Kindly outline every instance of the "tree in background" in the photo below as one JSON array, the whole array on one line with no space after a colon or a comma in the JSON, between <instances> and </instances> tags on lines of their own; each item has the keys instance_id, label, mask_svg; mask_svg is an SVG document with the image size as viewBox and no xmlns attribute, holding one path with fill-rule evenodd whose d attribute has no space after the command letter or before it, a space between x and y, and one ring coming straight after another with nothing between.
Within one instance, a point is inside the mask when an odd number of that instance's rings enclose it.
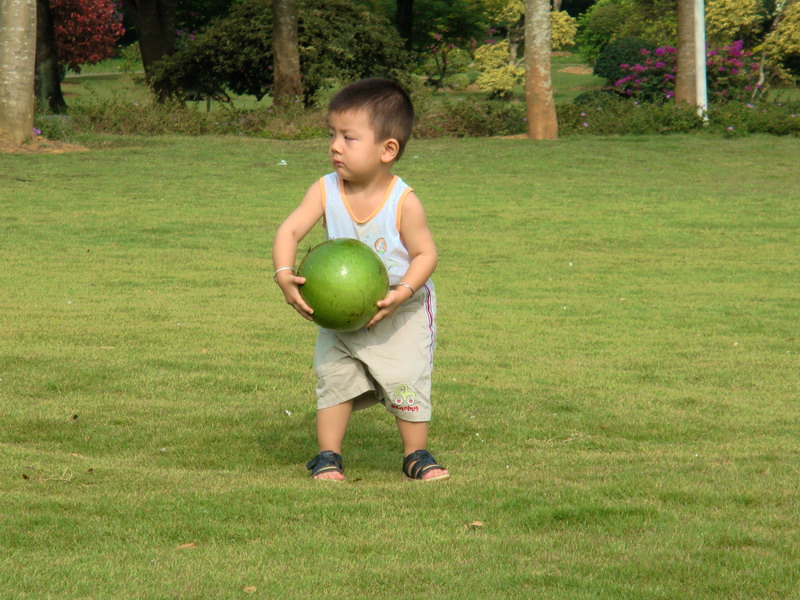
<instances>
[{"instance_id":1,"label":"tree in background","mask_svg":"<svg viewBox=\"0 0 800 600\"><path fill-rule=\"evenodd\" d=\"M196 34L210 24L214 19L221 18L228 14L231 7L235 0L177 0L176 5L176 27L178 31L183 31Z\"/></svg>"},{"instance_id":2,"label":"tree in background","mask_svg":"<svg viewBox=\"0 0 800 600\"><path fill-rule=\"evenodd\" d=\"M253 95L259 100L274 90L273 19L270 0L246 0L235 5L227 16L212 23L182 50L163 60L154 68L152 83L154 87L179 98L191 93L213 95L227 89L238 95ZM403 80L411 62L402 40L389 22L365 8L348 0L298 0L298 37L303 95L306 102L314 101L316 95L350 81L364 77L385 76Z\"/></svg>"},{"instance_id":3,"label":"tree in background","mask_svg":"<svg viewBox=\"0 0 800 600\"><path fill-rule=\"evenodd\" d=\"M56 45L59 63L79 74L82 64L95 64L114 55L116 43L125 31L122 25L122 16L117 10L114 0L49 0L54 28Z\"/></svg>"},{"instance_id":4,"label":"tree in background","mask_svg":"<svg viewBox=\"0 0 800 600\"><path fill-rule=\"evenodd\" d=\"M302 87L298 40L297 0L272 0L273 20L273 40L274 78L273 101L275 105L286 106L302 94Z\"/></svg>"},{"instance_id":5,"label":"tree in background","mask_svg":"<svg viewBox=\"0 0 800 600\"><path fill-rule=\"evenodd\" d=\"M59 63L54 24L49 0L37 0L37 20L36 43L35 76L35 95L42 107L47 107L52 113L60 113L65 111L67 107L61 88L61 80L63 68Z\"/></svg>"},{"instance_id":6,"label":"tree in background","mask_svg":"<svg viewBox=\"0 0 800 600\"><path fill-rule=\"evenodd\" d=\"M697 69L695 47L694 0L678 0L677 14L678 30L677 61L677 71L675 81L675 101L679 103L684 102L697 105L697 92L696 77Z\"/></svg>"},{"instance_id":7,"label":"tree in background","mask_svg":"<svg viewBox=\"0 0 800 600\"><path fill-rule=\"evenodd\" d=\"M435 86L444 86L454 64L464 59L478 44L478 40L484 40L488 26L485 9L481 0L418 0L414 6L414 39L413 49L423 57L423 68L426 62L433 67L424 69L429 78L429 82Z\"/></svg>"},{"instance_id":8,"label":"tree in background","mask_svg":"<svg viewBox=\"0 0 800 600\"><path fill-rule=\"evenodd\" d=\"M525 28L526 98L526 108L528 123L528 137L536 140L557 139L558 129L557 118L553 96L550 64L551 58L551 24L549 0L526 0Z\"/></svg>"},{"instance_id":9,"label":"tree in background","mask_svg":"<svg viewBox=\"0 0 800 600\"><path fill-rule=\"evenodd\" d=\"M525 72L519 57L523 48L525 29L525 4L523 0L484 0L487 12L487 19L501 29L493 30L500 34L505 33L505 39L500 41L490 40L475 51L475 63L480 73L476 82L481 90L497 97L509 97L515 86L523 81ZM576 20L564 11L550 12L550 34L552 50L560 50L574 45L574 39L577 29Z\"/></svg>"},{"instance_id":10,"label":"tree in background","mask_svg":"<svg viewBox=\"0 0 800 600\"><path fill-rule=\"evenodd\" d=\"M405 41L405 48L410 51L413 47L414 19L414 0L397 0L396 6L395 21L398 32Z\"/></svg>"},{"instance_id":11,"label":"tree in background","mask_svg":"<svg viewBox=\"0 0 800 600\"><path fill-rule=\"evenodd\" d=\"M33 133L34 103L34 75L35 63L36 3L30 0L0 0L0 77L0 130L7 132L14 143L20 144L29 139Z\"/></svg>"},{"instance_id":12,"label":"tree in background","mask_svg":"<svg viewBox=\"0 0 800 600\"><path fill-rule=\"evenodd\" d=\"M154 65L163 58L172 55L176 48L176 24L177 0L124 0L124 6L126 11L132 19L139 43L142 61L146 80L151 81ZM161 100L164 96L164 92L158 89L153 89Z\"/></svg>"},{"instance_id":13,"label":"tree in background","mask_svg":"<svg viewBox=\"0 0 800 600\"><path fill-rule=\"evenodd\" d=\"M79 73L83 64L94 64L114 55L116 43L124 32L122 25L122 16L117 10L113 0L37 0L36 65L35 89L37 99L52 112L59 113L65 110L66 106L61 89L61 81L65 67Z\"/></svg>"}]
</instances>

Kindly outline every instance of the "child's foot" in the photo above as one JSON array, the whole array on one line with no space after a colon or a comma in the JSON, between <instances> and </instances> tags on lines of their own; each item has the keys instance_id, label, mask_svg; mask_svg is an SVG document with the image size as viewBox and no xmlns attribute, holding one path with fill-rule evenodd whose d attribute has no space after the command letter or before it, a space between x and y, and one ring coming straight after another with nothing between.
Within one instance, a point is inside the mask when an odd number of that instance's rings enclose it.
<instances>
[{"instance_id":1,"label":"child's foot","mask_svg":"<svg viewBox=\"0 0 800 600\"><path fill-rule=\"evenodd\" d=\"M312 474L311 479L322 480L345 481L346 480L344 476L341 472L331 471L327 471L315 476Z\"/></svg>"},{"instance_id":2,"label":"child's foot","mask_svg":"<svg viewBox=\"0 0 800 600\"><path fill-rule=\"evenodd\" d=\"M405 457L403 464L403 471L408 478L421 481L429 481L445 480L450 478L450 473L442 466L438 464L433 456L426 449L415 451Z\"/></svg>"},{"instance_id":3,"label":"child's foot","mask_svg":"<svg viewBox=\"0 0 800 600\"><path fill-rule=\"evenodd\" d=\"M313 479L344 481L342 458L339 454L332 451L322 451L307 464L306 468L312 471L310 475Z\"/></svg>"}]
</instances>

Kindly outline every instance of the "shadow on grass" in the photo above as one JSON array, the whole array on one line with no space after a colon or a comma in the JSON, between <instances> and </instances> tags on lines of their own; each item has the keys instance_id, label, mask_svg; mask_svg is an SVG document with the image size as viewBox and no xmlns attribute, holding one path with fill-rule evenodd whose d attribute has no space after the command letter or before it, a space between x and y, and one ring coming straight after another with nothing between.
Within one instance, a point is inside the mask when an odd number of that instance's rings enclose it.
<instances>
[{"instance_id":1,"label":"shadow on grass","mask_svg":"<svg viewBox=\"0 0 800 600\"><path fill-rule=\"evenodd\" d=\"M382 471L399 471L402 458L402 445L392 417L386 413L382 406L377 405L367 410L354 413L349 425L342 452L346 468L358 465L359 469ZM314 415L309 418L289 419L285 425L265 430L256 436L265 464L295 465L309 461L318 451L315 439L315 426Z\"/></svg>"}]
</instances>

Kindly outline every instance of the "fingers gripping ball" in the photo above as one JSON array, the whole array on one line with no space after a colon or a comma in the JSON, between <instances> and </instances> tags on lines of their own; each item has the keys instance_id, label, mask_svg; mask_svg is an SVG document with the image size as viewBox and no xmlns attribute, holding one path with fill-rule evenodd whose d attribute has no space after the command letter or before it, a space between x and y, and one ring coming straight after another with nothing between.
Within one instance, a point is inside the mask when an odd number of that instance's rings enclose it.
<instances>
[{"instance_id":1,"label":"fingers gripping ball","mask_svg":"<svg viewBox=\"0 0 800 600\"><path fill-rule=\"evenodd\" d=\"M341 331L354 331L366 325L378 311L377 302L386 296L389 288L388 274L379 256L365 244L355 239L333 239L320 244L309 251L298 268L297 275L306 278L306 282L300 287L300 293L304 300L313 310L312 319L321 327Z\"/></svg>"}]
</instances>

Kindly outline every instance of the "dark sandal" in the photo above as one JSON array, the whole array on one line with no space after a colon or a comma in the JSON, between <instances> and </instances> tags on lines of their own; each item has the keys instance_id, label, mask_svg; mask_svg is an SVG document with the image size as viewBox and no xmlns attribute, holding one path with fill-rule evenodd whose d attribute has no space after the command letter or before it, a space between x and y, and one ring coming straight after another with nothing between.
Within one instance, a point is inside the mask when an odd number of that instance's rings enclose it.
<instances>
[{"instance_id":1,"label":"dark sandal","mask_svg":"<svg viewBox=\"0 0 800 600\"><path fill-rule=\"evenodd\" d=\"M426 479L423 479L424 474L432 469L438 469L445 470L443 466L439 465L429 451L422 449L409 454L403 461L403 472L410 479L428 482L449 479L450 475L449 473Z\"/></svg>"},{"instance_id":2,"label":"dark sandal","mask_svg":"<svg viewBox=\"0 0 800 600\"><path fill-rule=\"evenodd\" d=\"M306 468L311 471L310 477L314 478L321 473L333 471L343 474L343 469L342 456L332 451L323 451L306 464Z\"/></svg>"}]
</instances>

